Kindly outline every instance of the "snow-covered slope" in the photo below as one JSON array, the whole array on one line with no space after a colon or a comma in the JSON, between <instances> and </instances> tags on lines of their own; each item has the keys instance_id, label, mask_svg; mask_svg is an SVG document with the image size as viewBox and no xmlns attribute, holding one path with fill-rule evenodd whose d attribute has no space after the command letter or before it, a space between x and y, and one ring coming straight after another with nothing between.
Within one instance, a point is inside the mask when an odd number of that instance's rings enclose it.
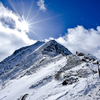
<instances>
[{"instance_id":1,"label":"snow-covered slope","mask_svg":"<svg viewBox=\"0 0 100 100\"><path fill-rule=\"evenodd\" d=\"M38 69L41 67L44 67L40 65L42 64L43 66L46 62L46 64L52 61L51 59L54 59L52 58L60 54L64 55L68 55L72 53L66 48L58 43L54 40L52 40L50 41L45 43L43 42L38 42L33 45L26 47L20 48L22 49L17 50L12 54L14 55L12 55L4 60L4 61L1 62L0 67L0 76L1 80L5 81L6 80L18 77L21 73L24 74L29 74L33 73Z\"/></svg>"},{"instance_id":2,"label":"snow-covered slope","mask_svg":"<svg viewBox=\"0 0 100 100\"><path fill-rule=\"evenodd\" d=\"M79 53L78 51L76 55L71 54L71 52L63 46L59 44L56 41L52 40L51 41L44 43L40 42L39 41L40 45L31 52L29 53L25 56L21 60L17 65L12 66L12 69L9 70L0 76L1 81L0 88L0 100L83 100L95 100L100 99L100 81L98 73L98 67L99 63L97 58L89 54ZM22 50L19 49L17 54L18 56L18 53L24 51L26 47ZM3 65L7 65L4 60L4 63L1 68L2 70ZM10 57L6 59L10 59Z\"/></svg>"},{"instance_id":3,"label":"snow-covered slope","mask_svg":"<svg viewBox=\"0 0 100 100\"><path fill-rule=\"evenodd\" d=\"M15 66L16 66L26 57L34 51L45 42L41 42L39 41L34 44L33 45L21 48L15 51L12 55L5 59L1 62L0 63L0 76L3 74L7 73L9 71Z\"/></svg>"}]
</instances>

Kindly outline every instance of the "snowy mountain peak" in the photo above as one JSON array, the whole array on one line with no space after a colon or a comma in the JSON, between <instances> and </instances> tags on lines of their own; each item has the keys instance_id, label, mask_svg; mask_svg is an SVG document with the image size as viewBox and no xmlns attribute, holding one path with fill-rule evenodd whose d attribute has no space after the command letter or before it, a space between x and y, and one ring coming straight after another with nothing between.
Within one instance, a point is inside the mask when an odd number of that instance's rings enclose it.
<instances>
[{"instance_id":1,"label":"snowy mountain peak","mask_svg":"<svg viewBox=\"0 0 100 100\"><path fill-rule=\"evenodd\" d=\"M76 52L76 55L71 54L71 52L66 48L54 40L51 40L47 42L43 42L39 41L34 44L30 46L24 47L17 50L10 56L0 63L0 100L83 100L92 100L100 98L100 72L99 67L100 65L97 58L89 54L85 54L81 52Z\"/></svg>"},{"instance_id":2,"label":"snowy mountain peak","mask_svg":"<svg viewBox=\"0 0 100 100\"><path fill-rule=\"evenodd\" d=\"M50 41L46 43L44 48L42 52L44 54L48 54L50 56L55 56L59 54L65 55L69 55L72 54L69 50L54 40L50 40Z\"/></svg>"},{"instance_id":3,"label":"snowy mountain peak","mask_svg":"<svg viewBox=\"0 0 100 100\"><path fill-rule=\"evenodd\" d=\"M29 46L23 47L17 50L10 56L0 63L0 78L3 80L5 76L6 81L9 78L11 78L15 76L16 76L17 73L25 70L29 70L27 69L31 67L30 66L36 65L37 67L37 63L40 64L37 62L41 61L39 62L43 61L42 62L44 61L46 63L47 60L44 60L44 58L46 54L49 57L54 57L60 54L64 55L67 56L65 55L70 55L71 53L68 49L63 46L55 41L56 40L51 40L48 42L44 42L38 41L34 44ZM28 72L33 73L35 70L36 72L36 70L38 67L34 68L33 68ZM50 60L49 58L48 61Z\"/></svg>"}]
</instances>

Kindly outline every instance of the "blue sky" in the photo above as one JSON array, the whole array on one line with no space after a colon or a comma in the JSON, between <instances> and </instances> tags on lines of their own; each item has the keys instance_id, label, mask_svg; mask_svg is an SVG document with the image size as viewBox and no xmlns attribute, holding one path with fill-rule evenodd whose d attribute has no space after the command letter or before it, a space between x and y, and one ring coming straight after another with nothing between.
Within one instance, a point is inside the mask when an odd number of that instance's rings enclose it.
<instances>
[{"instance_id":1,"label":"blue sky","mask_svg":"<svg viewBox=\"0 0 100 100\"><path fill-rule=\"evenodd\" d=\"M45 4L46 9L45 11L39 10L39 7L37 5L38 0L10 0L17 11L20 16L24 15L23 14L23 10L24 10L24 14L25 18L26 18L29 11L30 7L33 1L33 5L30 13L29 18L30 19L36 15L36 14L38 10L38 15L30 22L35 22L41 20L53 17L59 15L64 14L64 15L48 20L38 23L33 25L33 27L37 27L38 28L33 28L31 27L32 30L41 37L42 38L40 38L34 34L30 32L30 34L28 34L30 38L38 40L47 39L50 37L57 38L60 36L62 36L66 33L68 28L73 28L78 26L76 25L81 25L85 27L87 29L91 28L95 28L100 25L100 19L99 21L100 16L99 12L100 6L100 0L45 0L44 4ZM14 11L13 7L12 6L9 1L9 0L1 0L1 1L5 7L7 7L12 10Z\"/></svg>"},{"instance_id":2,"label":"blue sky","mask_svg":"<svg viewBox=\"0 0 100 100\"><path fill-rule=\"evenodd\" d=\"M0 60L2 60L6 57L10 55L17 49L21 47L33 44L38 40L43 40L45 41L50 39L53 38L60 43L70 50L73 54L77 51L88 53L90 53L94 55L100 59L100 16L99 12L100 8L100 0L0 0L0 49L1 47L0 51Z\"/></svg>"}]
</instances>

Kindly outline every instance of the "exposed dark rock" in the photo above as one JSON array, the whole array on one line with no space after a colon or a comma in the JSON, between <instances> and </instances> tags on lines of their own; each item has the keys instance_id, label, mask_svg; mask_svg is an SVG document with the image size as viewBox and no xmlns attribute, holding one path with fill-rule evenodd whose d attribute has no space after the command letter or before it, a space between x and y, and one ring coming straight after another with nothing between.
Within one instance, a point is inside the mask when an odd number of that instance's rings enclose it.
<instances>
[{"instance_id":1,"label":"exposed dark rock","mask_svg":"<svg viewBox=\"0 0 100 100\"><path fill-rule=\"evenodd\" d=\"M99 62L97 61L92 64L99 64Z\"/></svg>"},{"instance_id":2,"label":"exposed dark rock","mask_svg":"<svg viewBox=\"0 0 100 100\"><path fill-rule=\"evenodd\" d=\"M17 99L18 100L25 100L26 98L29 94L26 94Z\"/></svg>"},{"instance_id":3,"label":"exposed dark rock","mask_svg":"<svg viewBox=\"0 0 100 100\"><path fill-rule=\"evenodd\" d=\"M69 85L74 83L78 81L78 78L70 77L71 78L67 78L67 79L63 81L62 85L67 85L68 84Z\"/></svg>"},{"instance_id":4,"label":"exposed dark rock","mask_svg":"<svg viewBox=\"0 0 100 100\"><path fill-rule=\"evenodd\" d=\"M91 95L87 95L90 97L91 97Z\"/></svg>"},{"instance_id":5,"label":"exposed dark rock","mask_svg":"<svg viewBox=\"0 0 100 100\"><path fill-rule=\"evenodd\" d=\"M67 80L63 81L62 85L66 85L69 84L65 81Z\"/></svg>"},{"instance_id":6,"label":"exposed dark rock","mask_svg":"<svg viewBox=\"0 0 100 100\"><path fill-rule=\"evenodd\" d=\"M81 61L87 62L86 59L83 58Z\"/></svg>"},{"instance_id":7,"label":"exposed dark rock","mask_svg":"<svg viewBox=\"0 0 100 100\"><path fill-rule=\"evenodd\" d=\"M77 54L78 54L77 50L76 53Z\"/></svg>"},{"instance_id":8,"label":"exposed dark rock","mask_svg":"<svg viewBox=\"0 0 100 100\"><path fill-rule=\"evenodd\" d=\"M25 100L25 99L28 95L29 94L25 94L24 97L23 95L21 100Z\"/></svg>"},{"instance_id":9,"label":"exposed dark rock","mask_svg":"<svg viewBox=\"0 0 100 100\"><path fill-rule=\"evenodd\" d=\"M89 59L89 57L85 56L84 57L85 59Z\"/></svg>"},{"instance_id":10,"label":"exposed dark rock","mask_svg":"<svg viewBox=\"0 0 100 100\"><path fill-rule=\"evenodd\" d=\"M91 61L95 61L97 59L93 58L88 59Z\"/></svg>"},{"instance_id":11,"label":"exposed dark rock","mask_svg":"<svg viewBox=\"0 0 100 100\"><path fill-rule=\"evenodd\" d=\"M84 53L78 53L78 56L84 56Z\"/></svg>"},{"instance_id":12,"label":"exposed dark rock","mask_svg":"<svg viewBox=\"0 0 100 100\"><path fill-rule=\"evenodd\" d=\"M89 66L88 62L86 65L87 66Z\"/></svg>"}]
</instances>

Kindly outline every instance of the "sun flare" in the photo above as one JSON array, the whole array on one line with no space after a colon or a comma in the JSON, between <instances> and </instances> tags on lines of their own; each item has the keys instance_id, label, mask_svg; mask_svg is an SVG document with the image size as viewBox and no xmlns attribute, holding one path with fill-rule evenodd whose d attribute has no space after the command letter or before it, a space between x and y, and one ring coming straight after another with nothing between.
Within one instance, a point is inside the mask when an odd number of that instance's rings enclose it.
<instances>
[{"instance_id":1,"label":"sun flare","mask_svg":"<svg viewBox=\"0 0 100 100\"><path fill-rule=\"evenodd\" d=\"M16 26L17 29L25 32L29 32L29 25L27 21L22 17L20 21L17 21Z\"/></svg>"},{"instance_id":2,"label":"sun flare","mask_svg":"<svg viewBox=\"0 0 100 100\"><path fill-rule=\"evenodd\" d=\"M20 27L22 31L24 31L28 32L29 31L29 27L28 23L24 20L23 22L22 20Z\"/></svg>"},{"instance_id":3,"label":"sun flare","mask_svg":"<svg viewBox=\"0 0 100 100\"><path fill-rule=\"evenodd\" d=\"M34 28L39 29L38 27L33 27L33 25L39 23L49 20L59 17L65 15L63 14L62 14L48 18L36 21L33 21L33 19L37 17L39 14L38 10L37 12L30 20L29 17L30 16L33 5L34 0L32 0L32 1L31 5L27 14L27 16L24 16L24 2L23 1L25 0L21 0L22 2L22 9L23 13L22 11L22 16L19 15L15 7L11 1L12 0L9 0L9 1L11 5L15 11L18 18L15 23L15 29L21 32L28 32L26 33L30 34L30 32L36 35L40 38L41 38L40 35L37 34L34 30Z\"/></svg>"}]
</instances>

